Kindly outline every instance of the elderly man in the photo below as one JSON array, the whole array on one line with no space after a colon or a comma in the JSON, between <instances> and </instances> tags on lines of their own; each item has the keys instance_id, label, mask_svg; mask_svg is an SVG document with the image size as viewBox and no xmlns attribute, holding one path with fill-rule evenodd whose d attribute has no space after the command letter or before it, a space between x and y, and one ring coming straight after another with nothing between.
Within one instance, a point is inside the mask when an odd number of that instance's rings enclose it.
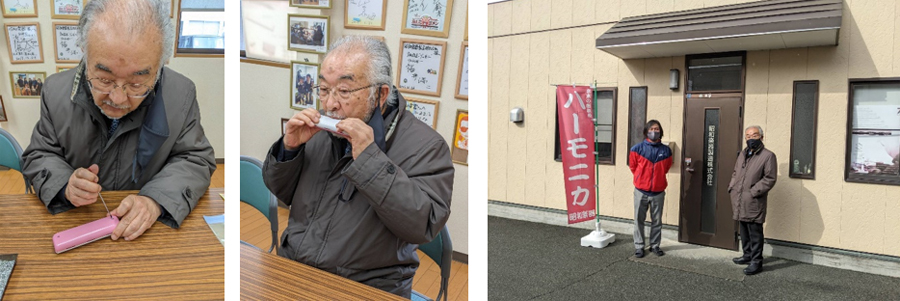
<instances>
[{"instance_id":1,"label":"elderly man","mask_svg":"<svg viewBox=\"0 0 900 301\"><path fill-rule=\"evenodd\" d=\"M34 184L36 194L53 214L97 202L100 190L140 190L139 194L127 196L111 214L121 219L111 237L132 240L140 236L157 221L177 229L207 189L215 167L213 149L204 135L194 85L191 80L163 66L172 54L174 43L174 27L171 23L168 5L159 0L94 0L87 3L79 23L79 44L85 55L78 67L49 77L41 97L41 117L34 129L30 144L23 154L24 163L23 172Z\"/></svg>"},{"instance_id":2,"label":"elderly man","mask_svg":"<svg viewBox=\"0 0 900 301\"><path fill-rule=\"evenodd\" d=\"M336 42L323 60L316 88L324 109L320 112L313 109L307 109L296 114L288 121L284 136L273 144L265 161L263 172L266 185L279 198L291 206L290 220L281 240L278 255L408 298L411 294L412 279L419 263L415 250L417 245L428 242L441 232L449 216L454 172L448 145L438 133L405 110L406 102L392 85L390 53L385 44L371 37L349 36ZM341 120L337 125L338 133L322 131L315 126L324 115Z\"/></svg>"},{"instance_id":3,"label":"elderly man","mask_svg":"<svg viewBox=\"0 0 900 301\"><path fill-rule=\"evenodd\" d=\"M734 258L733 262L737 264L750 264L743 272L747 275L753 275L762 271L762 265L763 261L762 252L764 242L763 225L765 221L767 205L767 194L774 187L777 177L777 160L775 154L765 148L762 142L764 136L760 126L750 126L745 131L747 146L738 156L728 189L731 199L733 211L733 219L740 222L740 231L743 253L742 257Z\"/></svg>"}]
</instances>

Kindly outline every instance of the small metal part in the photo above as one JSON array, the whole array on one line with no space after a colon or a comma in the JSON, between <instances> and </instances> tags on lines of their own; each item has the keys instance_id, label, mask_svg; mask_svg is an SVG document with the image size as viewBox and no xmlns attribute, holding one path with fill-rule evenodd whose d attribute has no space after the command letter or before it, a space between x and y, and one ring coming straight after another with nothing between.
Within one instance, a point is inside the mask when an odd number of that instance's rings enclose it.
<instances>
[{"instance_id":1,"label":"small metal part","mask_svg":"<svg viewBox=\"0 0 900 301\"><path fill-rule=\"evenodd\" d=\"M108 214L108 216L111 215L111 214L102 196L103 195L98 193L99 198L100 196L101 201L106 209L106 210Z\"/></svg>"}]
</instances>

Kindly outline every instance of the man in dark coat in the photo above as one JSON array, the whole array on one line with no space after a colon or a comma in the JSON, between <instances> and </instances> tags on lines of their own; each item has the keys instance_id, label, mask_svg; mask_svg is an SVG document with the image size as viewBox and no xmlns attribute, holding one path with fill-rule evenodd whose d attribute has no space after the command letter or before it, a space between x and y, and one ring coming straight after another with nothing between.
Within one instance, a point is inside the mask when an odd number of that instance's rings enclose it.
<instances>
[{"instance_id":1,"label":"man in dark coat","mask_svg":"<svg viewBox=\"0 0 900 301\"><path fill-rule=\"evenodd\" d=\"M767 194L774 187L777 177L777 160L775 154L765 148L762 142L763 132L760 126L750 126L745 131L747 146L738 156L728 190L731 198L733 211L733 219L739 222L743 253L742 257L734 258L733 262L737 264L750 264L743 272L747 275L751 275L761 272L763 260L762 251L764 242L763 225L765 221L767 204Z\"/></svg>"}]
</instances>

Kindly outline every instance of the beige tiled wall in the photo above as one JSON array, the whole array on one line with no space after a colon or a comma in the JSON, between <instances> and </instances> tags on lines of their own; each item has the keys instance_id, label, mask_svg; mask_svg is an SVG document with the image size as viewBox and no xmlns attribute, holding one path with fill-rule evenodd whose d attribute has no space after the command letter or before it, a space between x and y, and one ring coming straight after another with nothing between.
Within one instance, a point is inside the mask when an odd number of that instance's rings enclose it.
<instances>
[{"instance_id":1,"label":"beige tiled wall","mask_svg":"<svg viewBox=\"0 0 900 301\"><path fill-rule=\"evenodd\" d=\"M648 86L648 119L658 119L667 131L664 140L673 142L675 163L668 177L667 201L664 211L664 224L678 225L684 97L682 90L668 90L669 69L679 69L684 77L684 57L622 60L594 48L594 40L620 19L625 17L748 2L743 0L722 1L702 0L593 1L577 0L553 1L515 0L489 5L489 98L489 199L556 209L566 209L561 163L554 161L555 88L551 84L590 83L596 81L600 87L617 87L616 165L601 165L598 172L601 215L632 218L632 176L626 164L629 86ZM770 238L858 251L900 256L900 240L893 238L900 229L900 186L848 183L844 179L848 78L900 77L900 1L848 1L845 5L838 46L747 52L744 126L758 124L765 129L765 143L778 157L778 183L770 194L766 235ZM819 101L815 181L788 178L793 84L795 80L819 80ZM525 123L518 125L508 122L508 111L516 105L525 109Z\"/></svg>"}]
</instances>

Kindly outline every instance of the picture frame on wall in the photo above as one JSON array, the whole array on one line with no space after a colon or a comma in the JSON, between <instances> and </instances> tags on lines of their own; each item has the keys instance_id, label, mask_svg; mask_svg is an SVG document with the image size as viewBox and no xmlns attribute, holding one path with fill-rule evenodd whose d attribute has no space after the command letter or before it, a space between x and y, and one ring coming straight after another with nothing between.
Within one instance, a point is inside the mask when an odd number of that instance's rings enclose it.
<instances>
[{"instance_id":1,"label":"picture frame on wall","mask_svg":"<svg viewBox=\"0 0 900 301\"><path fill-rule=\"evenodd\" d=\"M73 23L53 22L54 47L55 59L56 63L79 63L83 55L82 49L77 46L78 34L78 23Z\"/></svg>"},{"instance_id":2,"label":"picture frame on wall","mask_svg":"<svg viewBox=\"0 0 900 301\"><path fill-rule=\"evenodd\" d=\"M43 51L41 42L40 25L36 22L30 22L28 23L14 23L4 24L4 32L7 38L7 47L11 64L37 63L43 63Z\"/></svg>"},{"instance_id":3,"label":"picture frame on wall","mask_svg":"<svg viewBox=\"0 0 900 301\"><path fill-rule=\"evenodd\" d=\"M10 86L12 94L14 98L40 98L40 97L46 77L46 72L17 71L9 72L10 80Z\"/></svg>"},{"instance_id":4,"label":"picture frame on wall","mask_svg":"<svg viewBox=\"0 0 900 301\"><path fill-rule=\"evenodd\" d=\"M326 16L310 15L288 14L288 29L287 33L288 45L289 50L322 54L326 53L330 34L329 27L330 21L330 17Z\"/></svg>"},{"instance_id":5,"label":"picture frame on wall","mask_svg":"<svg viewBox=\"0 0 900 301\"><path fill-rule=\"evenodd\" d=\"M403 16L402 20L401 33L408 34L445 38L449 37L449 21L451 17L453 0L404 0Z\"/></svg>"},{"instance_id":6,"label":"picture frame on wall","mask_svg":"<svg viewBox=\"0 0 900 301\"><path fill-rule=\"evenodd\" d=\"M459 66L456 81L455 98L459 99L468 100L468 42L463 42L461 46Z\"/></svg>"},{"instance_id":7,"label":"picture frame on wall","mask_svg":"<svg viewBox=\"0 0 900 301\"><path fill-rule=\"evenodd\" d=\"M411 112L416 118L432 127L434 129L436 129L440 103L437 101L423 99L409 98L405 98L406 102L406 110Z\"/></svg>"},{"instance_id":8,"label":"picture frame on wall","mask_svg":"<svg viewBox=\"0 0 900 301\"><path fill-rule=\"evenodd\" d=\"M5 108L6 108L4 103L3 102L2 95L0 95L0 122L3 122L8 121L8 116L7 116Z\"/></svg>"},{"instance_id":9,"label":"picture frame on wall","mask_svg":"<svg viewBox=\"0 0 900 301\"><path fill-rule=\"evenodd\" d=\"M387 0L345 0L344 28L370 30L385 30Z\"/></svg>"},{"instance_id":10,"label":"picture frame on wall","mask_svg":"<svg viewBox=\"0 0 900 301\"><path fill-rule=\"evenodd\" d=\"M447 42L443 41L435 41L408 39L401 39L400 44L399 61L397 75L397 89L402 92L440 97L442 85Z\"/></svg>"},{"instance_id":11,"label":"picture frame on wall","mask_svg":"<svg viewBox=\"0 0 900 301\"><path fill-rule=\"evenodd\" d=\"M290 119L291 118L281 118L281 127L282 131L281 132L283 137L286 131L286 128L287 124Z\"/></svg>"},{"instance_id":12,"label":"picture frame on wall","mask_svg":"<svg viewBox=\"0 0 900 301\"><path fill-rule=\"evenodd\" d=\"M52 5L51 18L54 19L71 19L78 20L82 13L85 6L85 0L50 0Z\"/></svg>"},{"instance_id":13,"label":"picture frame on wall","mask_svg":"<svg viewBox=\"0 0 900 301\"><path fill-rule=\"evenodd\" d=\"M312 8L321 9L332 8L332 0L290 0L290 6L302 8Z\"/></svg>"},{"instance_id":14,"label":"picture frame on wall","mask_svg":"<svg viewBox=\"0 0 900 301\"><path fill-rule=\"evenodd\" d=\"M467 110L457 110L456 119L454 130L454 135L451 148L451 157L453 162L465 165L467 165L468 149L468 114Z\"/></svg>"},{"instance_id":15,"label":"picture frame on wall","mask_svg":"<svg viewBox=\"0 0 900 301\"><path fill-rule=\"evenodd\" d=\"M0 9L2 9L2 16L5 18L18 18L37 17L37 0L0 0Z\"/></svg>"},{"instance_id":16,"label":"picture frame on wall","mask_svg":"<svg viewBox=\"0 0 900 301\"><path fill-rule=\"evenodd\" d=\"M58 65L56 69L56 73L58 73L66 71L70 69L73 69L77 66L73 65L61 66Z\"/></svg>"},{"instance_id":17,"label":"picture frame on wall","mask_svg":"<svg viewBox=\"0 0 900 301\"><path fill-rule=\"evenodd\" d=\"M315 90L318 85L318 78L320 65L313 63L297 61L291 61L290 108L297 110L303 110L308 108L319 109L319 97Z\"/></svg>"}]
</instances>

